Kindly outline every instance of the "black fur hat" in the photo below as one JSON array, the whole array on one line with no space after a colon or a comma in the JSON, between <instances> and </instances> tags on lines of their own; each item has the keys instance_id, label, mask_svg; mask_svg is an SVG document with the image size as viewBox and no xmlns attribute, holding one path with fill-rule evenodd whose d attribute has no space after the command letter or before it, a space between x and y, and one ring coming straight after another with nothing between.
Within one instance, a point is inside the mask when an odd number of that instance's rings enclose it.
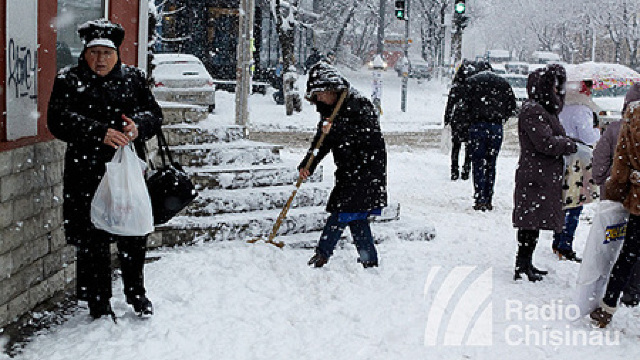
<instances>
[{"instance_id":1,"label":"black fur hat","mask_svg":"<svg viewBox=\"0 0 640 360\"><path fill-rule=\"evenodd\" d=\"M85 45L85 49L94 46L103 46L118 49L123 41L125 32L121 25L112 23L105 19L94 20L88 21L78 26L78 33Z\"/></svg>"},{"instance_id":2,"label":"black fur hat","mask_svg":"<svg viewBox=\"0 0 640 360\"><path fill-rule=\"evenodd\" d=\"M309 71L305 98L310 101L315 102L315 93L322 91L341 91L349 88L349 83L334 67L324 61L320 61L313 66Z\"/></svg>"}]
</instances>

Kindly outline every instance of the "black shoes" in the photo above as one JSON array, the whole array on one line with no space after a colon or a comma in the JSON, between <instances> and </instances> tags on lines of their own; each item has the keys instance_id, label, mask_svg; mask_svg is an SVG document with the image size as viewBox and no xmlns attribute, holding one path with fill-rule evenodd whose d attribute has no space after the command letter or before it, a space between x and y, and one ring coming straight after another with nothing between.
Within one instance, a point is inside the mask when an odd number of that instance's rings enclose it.
<instances>
[{"instance_id":1,"label":"black shoes","mask_svg":"<svg viewBox=\"0 0 640 360\"><path fill-rule=\"evenodd\" d=\"M458 170L452 170L451 175L451 179L452 181L456 181L459 177L459 173Z\"/></svg>"},{"instance_id":2,"label":"black shoes","mask_svg":"<svg viewBox=\"0 0 640 360\"><path fill-rule=\"evenodd\" d=\"M146 296L142 295L141 296L127 297L127 303L133 306L134 310L137 315L142 317L147 316L153 315L153 306L150 300Z\"/></svg>"},{"instance_id":3,"label":"black shoes","mask_svg":"<svg viewBox=\"0 0 640 360\"><path fill-rule=\"evenodd\" d=\"M328 258L319 253L315 253L315 255L308 261L308 265L311 266L318 268L322 267L328 262Z\"/></svg>"},{"instance_id":4,"label":"black shoes","mask_svg":"<svg viewBox=\"0 0 640 360\"><path fill-rule=\"evenodd\" d=\"M358 262L361 263L364 268L378 267L378 262L377 260L373 261L362 261L359 259L358 258Z\"/></svg>"},{"instance_id":5,"label":"black shoes","mask_svg":"<svg viewBox=\"0 0 640 360\"><path fill-rule=\"evenodd\" d=\"M522 280L522 274L526 275L528 280L534 282L543 280L542 274L543 276L548 272L540 270L536 268L532 265L523 265L525 266L516 267L514 275L514 281Z\"/></svg>"},{"instance_id":6,"label":"black shoes","mask_svg":"<svg viewBox=\"0 0 640 360\"><path fill-rule=\"evenodd\" d=\"M473 206L473 208L474 210L479 211L492 211L493 209L493 207L491 203L478 203Z\"/></svg>"},{"instance_id":7,"label":"black shoes","mask_svg":"<svg viewBox=\"0 0 640 360\"><path fill-rule=\"evenodd\" d=\"M628 307L635 307L639 305L640 303L640 294L624 293L623 294L620 301L624 305Z\"/></svg>"},{"instance_id":8,"label":"black shoes","mask_svg":"<svg viewBox=\"0 0 640 360\"><path fill-rule=\"evenodd\" d=\"M109 315L114 322L117 323L115 314L112 309L109 300L104 301L102 300L93 300L88 302L90 316L95 319L99 319L103 316Z\"/></svg>"},{"instance_id":9,"label":"black shoes","mask_svg":"<svg viewBox=\"0 0 640 360\"><path fill-rule=\"evenodd\" d=\"M574 261L577 263L581 263L582 259L578 257L574 251L570 249L561 249L557 248L555 252L558 256L560 261L561 260L567 260Z\"/></svg>"},{"instance_id":10,"label":"black shoes","mask_svg":"<svg viewBox=\"0 0 640 360\"><path fill-rule=\"evenodd\" d=\"M468 180L470 175L470 174L469 170L463 169L462 173L461 174L461 179L464 180Z\"/></svg>"}]
</instances>

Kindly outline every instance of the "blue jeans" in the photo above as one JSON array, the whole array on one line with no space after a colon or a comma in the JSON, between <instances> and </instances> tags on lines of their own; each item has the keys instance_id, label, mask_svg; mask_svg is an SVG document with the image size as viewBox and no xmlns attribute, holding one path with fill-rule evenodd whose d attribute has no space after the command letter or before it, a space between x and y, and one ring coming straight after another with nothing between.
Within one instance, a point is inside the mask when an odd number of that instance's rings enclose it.
<instances>
[{"instance_id":1,"label":"blue jeans","mask_svg":"<svg viewBox=\"0 0 640 360\"><path fill-rule=\"evenodd\" d=\"M579 207L567 209L565 211L565 219L563 228L561 233L554 233L553 242L553 247L562 250L572 250L572 245L574 238L575 232L578 225L579 219L583 206L579 206Z\"/></svg>"},{"instance_id":2,"label":"blue jeans","mask_svg":"<svg viewBox=\"0 0 640 360\"><path fill-rule=\"evenodd\" d=\"M338 213L332 213L328 218L319 242L316 251L327 258L331 256L336 245L339 240L342 233L348 224L355 243L361 262L378 262L377 254L368 220L366 219L354 220L347 222L340 222Z\"/></svg>"},{"instance_id":3,"label":"blue jeans","mask_svg":"<svg viewBox=\"0 0 640 360\"><path fill-rule=\"evenodd\" d=\"M500 124L482 122L472 124L469 129L469 139L471 147L471 157L474 188L474 197L476 204L491 204L494 191L496 163L503 139L503 126Z\"/></svg>"}]
</instances>

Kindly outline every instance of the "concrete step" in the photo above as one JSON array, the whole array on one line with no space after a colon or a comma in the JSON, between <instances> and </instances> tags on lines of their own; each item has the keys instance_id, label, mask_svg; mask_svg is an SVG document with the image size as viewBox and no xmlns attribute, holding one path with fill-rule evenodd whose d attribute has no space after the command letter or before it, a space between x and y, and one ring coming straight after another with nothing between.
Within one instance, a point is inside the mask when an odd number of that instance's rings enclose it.
<instances>
[{"instance_id":1,"label":"concrete step","mask_svg":"<svg viewBox=\"0 0 640 360\"><path fill-rule=\"evenodd\" d=\"M222 142L230 142L244 139L244 127L235 125L229 125L211 126L205 127L204 124L175 124L163 126L163 130L169 146L175 146L193 144L200 144Z\"/></svg>"},{"instance_id":2,"label":"concrete step","mask_svg":"<svg viewBox=\"0 0 640 360\"><path fill-rule=\"evenodd\" d=\"M194 167L186 167L185 170L191 174L191 178L198 190L211 189L240 189L295 184L299 175L296 164L279 163L281 164L254 165L249 167L245 166L216 166ZM318 166L313 175L309 177L308 182L322 182L323 178L322 166Z\"/></svg>"},{"instance_id":3,"label":"concrete step","mask_svg":"<svg viewBox=\"0 0 640 360\"><path fill-rule=\"evenodd\" d=\"M400 221L388 223L372 223L371 227L375 244L398 242L399 241L432 241L436 236L436 232L434 227L430 226L417 226L403 223L401 219ZM275 237L274 241L280 241L284 243L286 247L297 249L314 249L320 239L321 231L287 235ZM345 230L336 248L343 248L348 244L353 244L353 239L349 230Z\"/></svg>"},{"instance_id":4,"label":"concrete step","mask_svg":"<svg viewBox=\"0 0 640 360\"><path fill-rule=\"evenodd\" d=\"M240 140L229 143L216 143L196 145L183 145L175 146L171 148L174 160L184 166L212 166L238 164L249 165L268 164L280 162L280 151L283 147L279 145L275 145L244 140Z\"/></svg>"},{"instance_id":5,"label":"concrete step","mask_svg":"<svg viewBox=\"0 0 640 360\"><path fill-rule=\"evenodd\" d=\"M282 209L256 211L245 213L237 213L206 217L177 216L164 225L156 227L156 231L150 235L149 243L151 247L168 246L192 243L196 241L216 241L247 240L258 237L267 238ZM328 214L322 206L291 209L278 230L278 235L283 235L319 231L323 228ZM372 221L381 222L391 221L399 219L400 213L400 204L392 204L384 210L381 217L372 217Z\"/></svg>"},{"instance_id":6,"label":"concrete step","mask_svg":"<svg viewBox=\"0 0 640 360\"><path fill-rule=\"evenodd\" d=\"M185 211L184 215L189 216L208 216L226 213L236 213L270 209L283 208L293 192L295 185L288 186L279 186L250 189L222 190L205 190L200 192L198 197ZM292 203L292 208L310 206L321 206L326 205L331 188L331 184L317 183L308 183L302 185L298 191Z\"/></svg>"},{"instance_id":7,"label":"concrete step","mask_svg":"<svg viewBox=\"0 0 640 360\"><path fill-rule=\"evenodd\" d=\"M209 114L208 110L206 107L195 105L191 105L178 103L161 101L159 104L162 110L164 118L163 125L187 123L197 123L207 118Z\"/></svg>"}]
</instances>

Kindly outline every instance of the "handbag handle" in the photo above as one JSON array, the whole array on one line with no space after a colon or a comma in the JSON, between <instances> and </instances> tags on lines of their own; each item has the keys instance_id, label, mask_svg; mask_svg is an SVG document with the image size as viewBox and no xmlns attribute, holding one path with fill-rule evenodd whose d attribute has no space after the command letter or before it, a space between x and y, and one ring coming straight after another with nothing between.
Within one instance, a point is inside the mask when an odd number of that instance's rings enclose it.
<instances>
[{"instance_id":1,"label":"handbag handle","mask_svg":"<svg viewBox=\"0 0 640 360\"><path fill-rule=\"evenodd\" d=\"M163 167L167 167L167 157L170 165L174 163L173 158L166 139L164 136L163 132L160 128L156 133L156 137L158 142L158 150L162 163ZM155 164L151 160L148 155L149 153L145 142L145 152L147 155L147 161L151 170L156 170Z\"/></svg>"}]
</instances>

